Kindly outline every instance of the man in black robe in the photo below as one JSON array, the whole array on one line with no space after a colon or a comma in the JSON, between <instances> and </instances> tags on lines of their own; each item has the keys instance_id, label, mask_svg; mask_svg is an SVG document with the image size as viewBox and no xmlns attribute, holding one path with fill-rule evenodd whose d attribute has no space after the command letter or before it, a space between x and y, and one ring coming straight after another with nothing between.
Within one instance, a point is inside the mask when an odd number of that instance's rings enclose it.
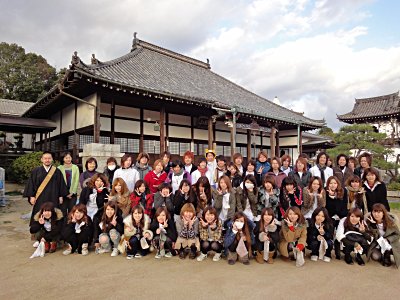
<instances>
[{"instance_id":1,"label":"man in black robe","mask_svg":"<svg viewBox=\"0 0 400 300\"><path fill-rule=\"evenodd\" d=\"M33 206L30 224L31 224L34 216L40 209L43 203L48 202L53 202L55 207L59 207L62 202L64 197L68 195L67 187L62 175L61 171L57 168L48 183L45 187L42 192L36 200L35 196L41 184L45 179L52 166L53 158L52 153L48 152L44 152L41 158L42 166L34 168L28 181L24 191L24 197L28 197L28 201Z\"/></svg>"}]
</instances>

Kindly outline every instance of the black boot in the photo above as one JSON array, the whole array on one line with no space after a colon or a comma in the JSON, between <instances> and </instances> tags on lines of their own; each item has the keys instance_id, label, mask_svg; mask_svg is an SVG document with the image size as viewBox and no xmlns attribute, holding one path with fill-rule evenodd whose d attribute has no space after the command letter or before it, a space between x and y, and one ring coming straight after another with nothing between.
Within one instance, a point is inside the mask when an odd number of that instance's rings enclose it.
<instances>
[{"instance_id":1,"label":"black boot","mask_svg":"<svg viewBox=\"0 0 400 300\"><path fill-rule=\"evenodd\" d=\"M383 266L390 267L392 264L390 256L391 255L391 251L385 251L384 255L383 256Z\"/></svg>"},{"instance_id":2,"label":"black boot","mask_svg":"<svg viewBox=\"0 0 400 300\"><path fill-rule=\"evenodd\" d=\"M334 246L335 256L337 260L340 260L340 242L336 240L334 242Z\"/></svg>"},{"instance_id":3,"label":"black boot","mask_svg":"<svg viewBox=\"0 0 400 300\"><path fill-rule=\"evenodd\" d=\"M353 265L354 263L350 253L345 253L345 262L350 265Z\"/></svg>"},{"instance_id":4,"label":"black boot","mask_svg":"<svg viewBox=\"0 0 400 300\"><path fill-rule=\"evenodd\" d=\"M362 266L366 265L365 264L361 256L361 254L357 253L355 259L358 264L358 265Z\"/></svg>"},{"instance_id":5,"label":"black boot","mask_svg":"<svg viewBox=\"0 0 400 300\"><path fill-rule=\"evenodd\" d=\"M197 254L197 248L193 243L190 248L189 258L191 259L195 259Z\"/></svg>"},{"instance_id":6,"label":"black boot","mask_svg":"<svg viewBox=\"0 0 400 300\"><path fill-rule=\"evenodd\" d=\"M186 252L182 247L179 251L179 258L181 259L185 259L186 257Z\"/></svg>"}]
</instances>

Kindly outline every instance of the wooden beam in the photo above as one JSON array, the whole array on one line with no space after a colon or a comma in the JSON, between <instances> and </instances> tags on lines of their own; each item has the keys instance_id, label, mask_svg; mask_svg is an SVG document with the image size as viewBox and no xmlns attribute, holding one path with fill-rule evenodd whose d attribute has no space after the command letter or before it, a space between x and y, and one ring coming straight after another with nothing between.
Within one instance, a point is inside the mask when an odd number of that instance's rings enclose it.
<instances>
[{"instance_id":1,"label":"wooden beam","mask_svg":"<svg viewBox=\"0 0 400 300\"><path fill-rule=\"evenodd\" d=\"M251 130L249 129L247 129L247 161L251 160L251 144L252 146L251 141Z\"/></svg>"},{"instance_id":2,"label":"wooden beam","mask_svg":"<svg viewBox=\"0 0 400 300\"><path fill-rule=\"evenodd\" d=\"M302 133L300 123L298 126L298 144L297 142L298 155L301 155L302 151ZM291 159L294 160L294 158Z\"/></svg>"},{"instance_id":3,"label":"wooden beam","mask_svg":"<svg viewBox=\"0 0 400 300\"><path fill-rule=\"evenodd\" d=\"M96 100L96 105L94 110L95 115L94 122L94 143L99 143L100 141L100 130L101 126L100 121L100 113L101 97L98 92L95 94Z\"/></svg>"},{"instance_id":4,"label":"wooden beam","mask_svg":"<svg viewBox=\"0 0 400 300\"><path fill-rule=\"evenodd\" d=\"M165 137L166 139L165 132L165 119L166 117L165 106L163 105L160 110L160 151L161 153L165 151L166 151L166 144Z\"/></svg>"},{"instance_id":5,"label":"wooden beam","mask_svg":"<svg viewBox=\"0 0 400 300\"><path fill-rule=\"evenodd\" d=\"M142 108L140 108L140 129L139 146L139 153L144 152L144 119L144 109Z\"/></svg>"},{"instance_id":6,"label":"wooden beam","mask_svg":"<svg viewBox=\"0 0 400 300\"><path fill-rule=\"evenodd\" d=\"M113 144L115 143L115 102L114 97L111 102L111 130L110 139L110 143Z\"/></svg>"},{"instance_id":7,"label":"wooden beam","mask_svg":"<svg viewBox=\"0 0 400 300\"><path fill-rule=\"evenodd\" d=\"M276 156L276 148L275 150L276 144L276 130L274 126L271 127L270 140L270 148L271 152L270 155L272 157Z\"/></svg>"},{"instance_id":8,"label":"wooden beam","mask_svg":"<svg viewBox=\"0 0 400 300\"><path fill-rule=\"evenodd\" d=\"M191 116L191 142L190 151L194 153L194 118L195 117Z\"/></svg>"},{"instance_id":9,"label":"wooden beam","mask_svg":"<svg viewBox=\"0 0 400 300\"><path fill-rule=\"evenodd\" d=\"M279 137L279 131L276 131L276 151L275 149L276 156L280 157L280 152Z\"/></svg>"},{"instance_id":10,"label":"wooden beam","mask_svg":"<svg viewBox=\"0 0 400 300\"><path fill-rule=\"evenodd\" d=\"M72 156L74 163L78 163L79 159L79 136L77 132L76 133L77 123L77 109L78 103L79 102L75 101L74 121L74 133L73 150L73 156Z\"/></svg>"},{"instance_id":11,"label":"wooden beam","mask_svg":"<svg viewBox=\"0 0 400 300\"><path fill-rule=\"evenodd\" d=\"M208 120L208 149L212 149L213 147L213 140L214 142L213 136L214 132L213 129L214 125L212 117L210 116Z\"/></svg>"}]
</instances>

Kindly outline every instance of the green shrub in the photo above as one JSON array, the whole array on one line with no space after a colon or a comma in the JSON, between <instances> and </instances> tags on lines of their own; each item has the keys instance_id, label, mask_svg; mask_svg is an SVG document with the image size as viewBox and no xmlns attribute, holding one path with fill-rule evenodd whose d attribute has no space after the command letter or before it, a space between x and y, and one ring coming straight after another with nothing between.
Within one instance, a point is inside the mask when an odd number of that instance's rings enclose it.
<instances>
[{"instance_id":1,"label":"green shrub","mask_svg":"<svg viewBox=\"0 0 400 300\"><path fill-rule=\"evenodd\" d=\"M41 166L41 157L43 152L31 152L33 153L26 154L14 160L12 164L11 165L12 179L16 181L17 182L22 183L26 181L30 176L32 171L35 167Z\"/></svg>"},{"instance_id":2,"label":"green shrub","mask_svg":"<svg viewBox=\"0 0 400 300\"><path fill-rule=\"evenodd\" d=\"M388 183L387 189L393 191L400 191L400 182L393 182L389 184Z\"/></svg>"}]
</instances>

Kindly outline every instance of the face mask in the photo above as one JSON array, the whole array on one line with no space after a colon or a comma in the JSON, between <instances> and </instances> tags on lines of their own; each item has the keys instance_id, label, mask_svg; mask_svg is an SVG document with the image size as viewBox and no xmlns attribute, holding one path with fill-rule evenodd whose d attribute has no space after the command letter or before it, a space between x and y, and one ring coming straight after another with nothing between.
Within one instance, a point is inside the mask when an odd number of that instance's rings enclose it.
<instances>
[{"instance_id":1,"label":"face mask","mask_svg":"<svg viewBox=\"0 0 400 300\"><path fill-rule=\"evenodd\" d=\"M115 170L116 166L117 165L110 165L109 164L108 169L111 171Z\"/></svg>"},{"instance_id":2,"label":"face mask","mask_svg":"<svg viewBox=\"0 0 400 300\"><path fill-rule=\"evenodd\" d=\"M244 224L244 223L237 221L234 222L234 223L237 229L241 230L243 228Z\"/></svg>"},{"instance_id":3,"label":"face mask","mask_svg":"<svg viewBox=\"0 0 400 300\"><path fill-rule=\"evenodd\" d=\"M251 183L245 183L246 190L247 189L253 189L254 187L255 186Z\"/></svg>"}]
</instances>

